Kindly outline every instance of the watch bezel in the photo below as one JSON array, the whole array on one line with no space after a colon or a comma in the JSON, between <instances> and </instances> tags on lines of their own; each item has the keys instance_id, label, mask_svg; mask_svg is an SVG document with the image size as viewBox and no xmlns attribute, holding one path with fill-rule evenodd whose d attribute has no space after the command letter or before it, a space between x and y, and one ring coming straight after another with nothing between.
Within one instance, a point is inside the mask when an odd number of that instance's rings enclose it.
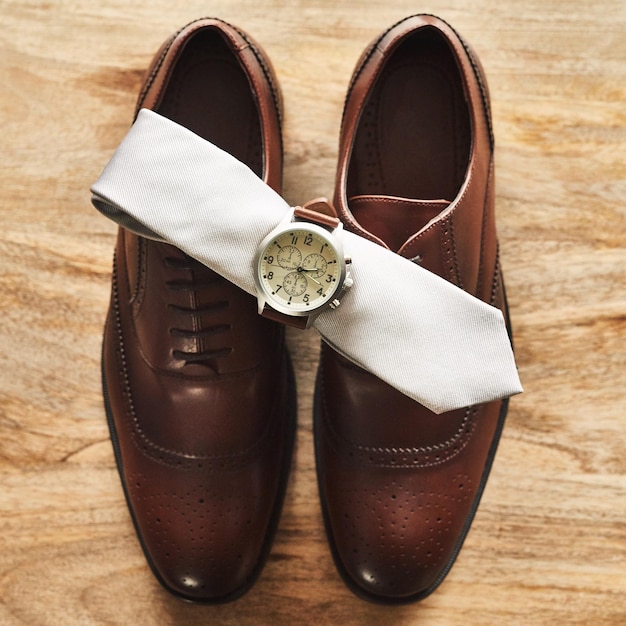
<instances>
[{"instance_id":1,"label":"watch bezel","mask_svg":"<svg viewBox=\"0 0 626 626\"><path fill-rule=\"evenodd\" d=\"M260 243L254 261L255 272L254 277L257 290L259 310L261 312L266 304L275 310L291 317L307 317L318 314L323 310L329 307L337 295L343 291L347 270L341 239L335 234L343 228L341 223L332 231L313 223L306 221L295 220L280 224L267 235ZM296 310L274 298L267 290L262 280L260 265L264 252L273 240L292 230L308 231L322 238L335 252L339 268L338 278L333 290L328 293L324 301L320 305L306 309Z\"/></svg>"}]
</instances>

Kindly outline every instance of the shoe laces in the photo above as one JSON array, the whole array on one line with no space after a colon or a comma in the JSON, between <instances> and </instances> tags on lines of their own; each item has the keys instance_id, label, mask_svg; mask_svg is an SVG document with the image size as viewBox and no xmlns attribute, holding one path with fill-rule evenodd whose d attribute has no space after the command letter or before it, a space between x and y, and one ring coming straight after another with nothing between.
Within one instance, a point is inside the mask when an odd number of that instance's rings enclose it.
<instances>
[{"instance_id":1,"label":"shoe laces","mask_svg":"<svg viewBox=\"0 0 626 626\"><path fill-rule=\"evenodd\" d=\"M180 316L181 322L187 317L188 321L187 328L175 327L170 327L169 331L171 336L187 340L191 339L196 347L193 351L174 349L172 353L175 358L183 361L187 364L205 362L229 355L232 351L232 347L227 346L209 349L203 348L203 339L227 333L231 328L231 324L217 323L211 324L210 317L222 311L230 306L229 300L219 299L199 306L197 297L190 297L190 307L185 307L170 303L167 309ZM194 294L205 291L216 290L217 286L224 283L225 279L195 260L185 255L184 257L164 257L165 266L170 269L178 271L187 271L191 274L189 279L173 279L165 282L166 287L172 291L190 292Z\"/></svg>"}]
</instances>

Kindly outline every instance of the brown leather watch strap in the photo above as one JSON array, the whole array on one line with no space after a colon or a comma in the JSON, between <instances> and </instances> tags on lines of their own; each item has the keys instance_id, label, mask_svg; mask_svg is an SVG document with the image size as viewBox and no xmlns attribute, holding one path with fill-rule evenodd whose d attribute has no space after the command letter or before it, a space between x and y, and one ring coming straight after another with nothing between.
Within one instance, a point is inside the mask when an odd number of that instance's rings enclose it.
<instances>
[{"instance_id":1,"label":"brown leather watch strap","mask_svg":"<svg viewBox=\"0 0 626 626\"><path fill-rule=\"evenodd\" d=\"M328 228L335 229L339 224L339 220L335 213L334 208L330 205L326 199L318 199L308 203L303 207L295 207L294 212L294 218L312 222Z\"/></svg>"},{"instance_id":2,"label":"brown leather watch strap","mask_svg":"<svg viewBox=\"0 0 626 626\"><path fill-rule=\"evenodd\" d=\"M266 303L262 312L263 317L267 318L274 321L282 323L286 325L300 329L306 329L309 318L308 316L301 317L291 316L277 311L267 304Z\"/></svg>"}]
</instances>

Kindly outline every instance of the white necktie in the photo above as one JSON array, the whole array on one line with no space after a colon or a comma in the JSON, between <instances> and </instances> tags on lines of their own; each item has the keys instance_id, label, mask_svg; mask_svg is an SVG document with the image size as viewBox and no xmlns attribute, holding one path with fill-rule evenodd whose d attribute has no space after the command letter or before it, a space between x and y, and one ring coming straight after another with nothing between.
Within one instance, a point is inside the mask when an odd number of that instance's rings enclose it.
<instances>
[{"instance_id":1,"label":"white necktie","mask_svg":"<svg viewBox=\"0 0 626 626\"><path fill-rule=\"evenodd\" d=\"M352 233L344 232L344 251L352 259L351 274L355 282L337 309L323 311L313 325L334 349L436 413L507 397L522 391L502 313L443 279L396 254ZM240 161L183 127L145 108L92 188L94 206L106 216L140 235L171 243L249 293L255 294L253 259L260 241L278 224L290 206Z\"/></svg>"}]
</instances>

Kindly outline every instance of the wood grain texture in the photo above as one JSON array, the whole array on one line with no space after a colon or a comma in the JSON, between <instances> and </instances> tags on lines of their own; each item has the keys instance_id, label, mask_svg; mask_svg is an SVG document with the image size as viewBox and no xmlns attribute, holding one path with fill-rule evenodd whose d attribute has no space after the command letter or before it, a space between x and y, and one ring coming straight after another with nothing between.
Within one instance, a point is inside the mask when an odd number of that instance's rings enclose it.
<instances>
[{"instance_id":1,"label":"wood grain texture","mask_svg":"<svg viewBox=\"0 0 626 626\"><path fill-rule=\"evenodd\" d=\"M245 0L121 2L0 0L0 124L2 139L0 193L0 624L7 625L382 624L387 625L626 624L626 5L622 0L518 1L459 0L414 2ZM261 42L275 66L285 99L285 196L293 203L332 193L342 103L353 66L366 44L383 29L416 9L446 18L475 46L490 80L497 148L497 207L501 248L525 394L514 399L493 472L471 532L451 574L437 592L421 604L396 608L372 605L351 596L336 574L324 537L316 489L311 430L312 393L318 348L315 334L288 333L300 391L298 444L282 521L269 563L253 591L234 604L204 608L183 603L163 592L146 565L125 507L106 427L99 381L101 332L109 296L114 227L91 209L88 189L127 130L143 74L153 53L171 32L208 12L239 25Z\"/></svg>"}]
</instances>

